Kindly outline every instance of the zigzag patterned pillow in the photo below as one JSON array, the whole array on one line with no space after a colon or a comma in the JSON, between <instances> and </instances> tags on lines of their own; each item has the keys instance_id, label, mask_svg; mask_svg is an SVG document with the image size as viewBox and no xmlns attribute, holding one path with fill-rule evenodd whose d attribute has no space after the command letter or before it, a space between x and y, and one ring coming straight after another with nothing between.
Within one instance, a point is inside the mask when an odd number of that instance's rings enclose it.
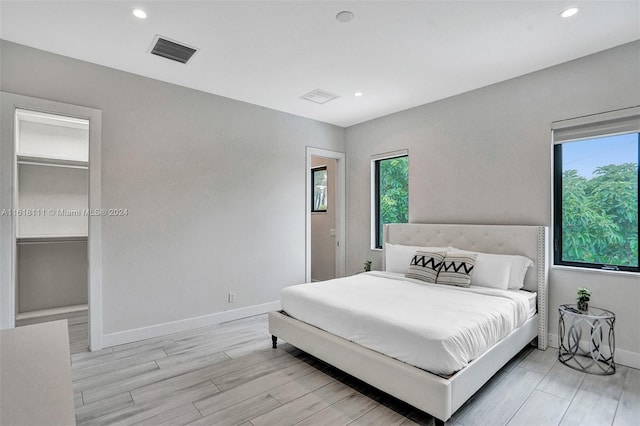
<instances>
[{"instance_id":1,"label":"zigzag patterned pillow","mask_svg":"<svg viewBox=\"0 0 640 426\"><path fill-rule=\"evenodd\" d=\"M446 251L437 252L416 251L410 263L409 269L405 275L408 278L418 279L419 280L430 283L435 283L440 269L442 265L443 259L445 259Z\"/></svg>"},{"instance_id":2,"label":"zigzag patterned pillow","mask_svg":"<svg viewBox=\"0 0 640 426\"><path fill-rule=\"evenodd\" d=\"M436 283L441 284L468 287L470 286L471 276L475 263L477 255L468 253L447 253L437 276Z\"/></svg>"}]
</instances>

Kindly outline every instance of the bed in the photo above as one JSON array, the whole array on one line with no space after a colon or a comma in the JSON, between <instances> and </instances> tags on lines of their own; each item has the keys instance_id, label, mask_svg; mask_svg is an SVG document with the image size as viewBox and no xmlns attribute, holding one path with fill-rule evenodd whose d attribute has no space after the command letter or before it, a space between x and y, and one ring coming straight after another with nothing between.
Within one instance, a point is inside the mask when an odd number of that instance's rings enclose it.
<instances>
[{"instance_id":1,"label":"bed","mask_svg":"<svg viewBox=\"0 0 640 426\"><path fill-rule=\"evenodd\" d=\"M313 308L314 288L312 284L289 287L283 291L283 309L286 305L291 312L279 311L269 313L269 329L275 348L278 337L308 353L428 413L441 422L448 420L478 389L524 347L537 338L537 347L543 350L547 348L546 302L548 265L546 256L547 229L542 226L426 224L389 224L384 228L383 272L364 274L332 281L326 287L334 286L337 290L328 300ZM403 246L418 247L454 247L457 252L464 251L523 256L533 260L533 266L526 270L523 290L511 292L534 295L528 303L533 305L526 316L519 315L515 325L488 340L487 347L460 360L455 357L441 364L422 364L402 350L408 345L394 339L407 335L412 346L422 348L415 338L421 331L411 337L414 322L438 323L437 318L428 321L410 316L383 321L384 314L370 316L369 323L358 323L354 317L348 318L351 311L378 309L380 313L404 275L393 270L391 251ZM360 286L367 286L372 294L369 309L364 302L362 308L348 298L352 291L361 300L363 293L357 293ZM452 287L407 282L402 284L415 293L405 299L416 299L418 303L428 303L431 295L420 300L416 289L430 287ZM422 361L444 360L444 353L450 351L450 346L435 349L425 346L422 352L428 354ZM298 287L308 295L293 303L289 300L292 287ZM375 341L369 334L371 329L387 331L388 339ZM457 303L468 297L464 288L452 288ZM502 304L488 305L483 302L478 304L490 306L491 312L500 312ZM352 323L352 330L343 331L342 323ZM525 307L527 297L523 296L521 301L503 303L519 303ZM329 318L329 323L314 324L323 318ZM468 347L462 344L463 352ZM505 310L503 317L509 318Z\"/></svg>"}]
</instances>

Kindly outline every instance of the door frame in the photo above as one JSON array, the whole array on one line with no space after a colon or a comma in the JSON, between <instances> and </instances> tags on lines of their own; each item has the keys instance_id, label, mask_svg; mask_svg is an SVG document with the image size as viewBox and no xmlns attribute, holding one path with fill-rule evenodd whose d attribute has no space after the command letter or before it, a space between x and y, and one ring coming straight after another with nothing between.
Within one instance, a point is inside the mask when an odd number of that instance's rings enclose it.
<instances>
[{"instance_id":1,"label":"door frame","mask_svg":"<svg viewBox=\"0 0 640 426\"><path fill-rule=\"evenodd\" d=\"M85 119L89 121L89 173L88 206L91 212L101 212L101 133L102 111L95 109L4 92L0 92L0 106L2 113L0 132L0 203L2 209L12 210L16 207L15 188L17 169L15 155L15 110L18 108ZM88 329L90 351L102 349L102 214L89 215L87 248L88 252L88 294L89 320ZM10 215L0 216L0 329L15 328L16 309L16 219Z\"/></svg>"},{"instance_id":2,"label":"door frame","mask_svg":"<svg viewBox=\"0 0 640 426\"><path fill-rule=\"evenodd\" d=\"M311 282L311 200L312 196L311 191L311 160L313 156L329 158L336 160L336 174L335 178L336 198L336 240L337 244L336 251L336 278L345 276L346 272L346 246L345 242L346 228L345 224L346 214L346 158L345 154L340 152L307 146L306 148L305 187L305 214L306 222L305 227L306 231L305 244L305 282Z\"/></svg>"}]
</instances>

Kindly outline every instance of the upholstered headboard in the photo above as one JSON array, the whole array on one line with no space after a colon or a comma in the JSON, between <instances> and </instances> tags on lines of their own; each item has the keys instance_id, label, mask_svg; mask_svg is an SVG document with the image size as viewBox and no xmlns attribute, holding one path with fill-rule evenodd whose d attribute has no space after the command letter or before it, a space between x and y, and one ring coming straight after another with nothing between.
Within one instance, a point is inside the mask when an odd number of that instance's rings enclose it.
<instances>
[{"instance_id":1,"label":"upholstered headboard","mask_svg":"<svg viewBox=\"0 0 640 426\"><path fill-rule=\"evenodd\" d=\"M432 224L389 224L384 226L384 241L391 244L396 244L418 246L451 246L456 248L479 252L498 254L512 254L526 256L534 261L534 266L528 270L525 278L524 289L537 292L538 314L538 348L547 349L547 299L548 295L547 286L548 271L547 248L548 228L543 226L495 225ZM383 252L383 271L385 268L385 257Z\"/></svg>"}]
</instances>

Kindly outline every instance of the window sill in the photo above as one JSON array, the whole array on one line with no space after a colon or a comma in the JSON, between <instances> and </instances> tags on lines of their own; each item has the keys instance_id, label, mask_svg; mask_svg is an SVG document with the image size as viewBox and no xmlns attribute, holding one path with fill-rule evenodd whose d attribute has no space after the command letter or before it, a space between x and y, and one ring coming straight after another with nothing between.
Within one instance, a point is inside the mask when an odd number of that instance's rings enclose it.
<instances>
[{"instance_id":1,"label":"window sill","mask_svg":"<svg viewBox=\"0 0 640 426\"><path fill-rule=\"evenodd\" d=\"M591 268L585 268L572 266L558 265L551 265L551 269L553 270L576 271L574 272L588 273L605 274L618 276L637 277L640 275L640 273L636 272L624 271L616 271L599 269Z\"/></svg>"}]
</instances>

